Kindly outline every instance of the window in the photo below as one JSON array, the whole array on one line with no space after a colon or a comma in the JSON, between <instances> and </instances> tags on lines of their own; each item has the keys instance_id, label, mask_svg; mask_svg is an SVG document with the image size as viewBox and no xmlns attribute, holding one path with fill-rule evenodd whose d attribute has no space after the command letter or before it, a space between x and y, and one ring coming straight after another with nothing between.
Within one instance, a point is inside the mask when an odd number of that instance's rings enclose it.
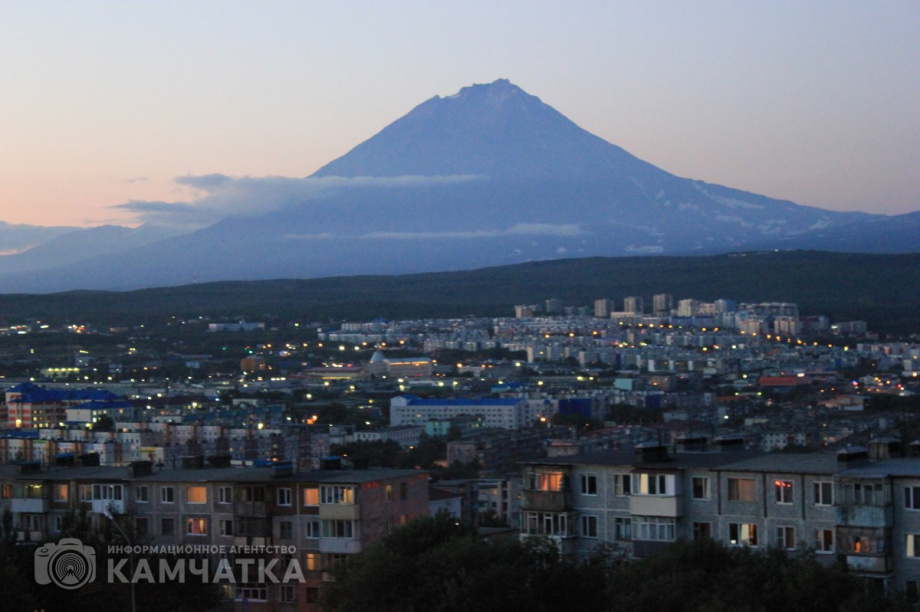
<instances>
[{"instance_id":1,"label":"window","mask_svg":"<svg viewBox=\"0 0 920 612\"><path fill-rule=\"evenodd\" d=\"M773 484L774 486L775 502L778 504L793 504L793 482L786 480L775 480Z\"/></svg>"},{"instance_id":2,"label":"window","mask_svg":"<svg viewBox=\"0 0 920 612\"><path fill-rule=\"evenodd\" d=\"M906 535L906 556L915 558L920 557L920 534L910 533Z\"/></svg>"},{"instance_id":3,"label":"window","mask_svg":"<svg viewBox=\"0 0 920 612\"><path fill-rule=\"evenodd\" d=\"M22 514L20 525L25 529L31 531L40 531L44 529L44 516L40 514Z\"/></svg>"},{"instance_id":4,"label":"window","mask_svg":"<svg viewBox=\"0 0 920 612\"><path fill-rule=\"evenodd\" d=\"M728 501L756 501L756 484L754 479L740 478L728 478Z\"/></svg>"},{"instance_id":5,"label":"window","mask_svg":"<svg viewBox=\"0 0 920 612\"><path fill-rule=\"evenodd\" d=\"M92 490L93 500L110 500L119 501L123 499L123 489L122 485L116 485L94 484Z\"/></svg>"},{"instance_id":6,"label":"window","mask_svg":"<svg viewBox=\"0 0 920 612\"><path fill-rule=\"evenodd\" d=\"M323 538L347 538L349 539L354 537L354 521L348 520L322 520Z\"/></svg>"},{"instance_id":7,"label":"window","mask_svg":"<svg viewBox=\"0 0 920 612\"><path fill-rule=\"evenodd\" d=\"M632 490L637 494L646 495L669 495L668 481L674 478L663 474L635 474Z\"/></svg>"},{"instance_id":8,"label":"window","mask_svg":"<svg viewBox=\"0 0 920 612\"><path fill-rule=\"evenodd\" d=\"M186 518L186 533L189 535L207 535L207 518Z\"/></svg>"},{"instance_id":9,"label":"window","mask_svg":"<svg viewBox=\"0 0 920 612\"><path fill-rule=\"evenodd\" d=\"M306 487L304 490L304 506L319 506L319 491L318 487Z\"/></svg>"},{"instance_id":10,"label":"window","mask_svg":"<svg viewBox=\"0 0 920 612\"><path fill-rule=\"evenodd\" d=\"M219 522L219 532L221 536L233 536L233 521L230 519L221 519Z\"/></svg>"},{"instance_id":11,"label":"window","mask_svg":"<svg viewBox=\"0 0 920 612\"><path fill-rule=\"evenodd\" d=\"M399 496L401 501L405 501L408 500L408 482L399 482ZM353 502L346 502L348 503L354 503Z\"/></svg>"},{"instance_id":12,"label":"window","mask_svg":"<svg viewBox=\"0 0 920 612\"><path fill-rule=\"evenodd\" d=\"M305 566L304 568L308 571L320 571L320 563L319 554L315 553L306 553L305 558Z\"/></svg>"},{"instance_id":13,"label":"window","mask_svg":"<svg viewBox=\"0 0 920 612\"><path fill-rule=\"evenodd\" d=\"M266 499L265 488L261 486L249 486L247 487L243 487L240 491L240 501L249 502L264 502Z\"/></svg>"},{"instance_id":14,"label":"window","mask_svg":"<svg viewBox=\"0 0 920 612\"><path fill-rule=\"evenodd\" d=\"M191 487L186 487L186 499L187 503L196 504L203 504L207 503L207 488L203 486L193 486Z\"/></svg>"},{"instance_id":15,"label":"window","mask_svg":"<svg viewBox=\"0 0 920 612\"><path fill-rule=\"evenodd\" d=\"M137 536L143 537L149 534L149 522L147 517L135 517L135 527Z\"/></svg>"},{"instance_id":16,"label":"window","mask_svg":"<svg viewBox=\"0 0 920 612\"><path fill-rule=\"evenodd\" d=\"M598 517L594 515L581 515L581 536L587 538L598 538L597 519Z\"/></svg>"},{"instance_id":17,"label":"window","mask_svg":"<svg viewBox=\"0 0 920 612\"><path fill-rule=\"evenodd\" d=\"M710 499L710 479L706 477L694 477L692 480L692 499Z\"/></svg>"},{"instance_id":18,"label":"window","mask_svg":"<svg viewBox=\"0 0 920 612\"><path fill-rule=\"evenodd\" d=\"M174 519L170 518L161 518L161 535L166 536L170 536L174 535Z\"/></svg>"},{"instance_id":19,"label":"window","mask_svg":"<svg viewBox=\"0 0 920 612\"><path fill-rule=\"evenodd\" d=\"M288 540L293 539L293 529L291 521L279 521L279 535L280 539L284 539Z\"/></svg>"},{"instance_id":20,"label":"window","mask_svg":"<svg viewBox=\"0 0 920 612\"><path fill-rule=\"evenodd\" d=\"M920 487L904 487L905 495L904 500L906 509L920 509Z\"/></svg>"},{"instance_id":21,"label":"window","mask_svg":"<svg viewBox=\"0 0 920 612\"><path fill-rule=\"evenodd\" d=\"M829 506L833 505L833 483L830 481L815 481L813 485L814 505Z\"/></svg>"},{"instance_id":22,"label":"window","mask_svg":"<svg viewBox=\"0 0 920 612\"><path fill-rule=\"evenodd\" d=\"M618 496L627 496L631 494L631 486L632 480L630 475L626 474L614 474L614 493Z\"/></svg>"},{"instance_id":23,"label":"window","mask_svg":"<svg viewBox=\"0 0 920 612\"><path fill-rule=\"evenodd\" d=\"M733 523L729 523L729 544L737 546L742 545L753 546L757 546L757 524Z\"/></svg>"},{"instance_id":24,"label":"window","mask_svg":"<svg viewBox=\"0 0 920 612\"><path fill-rule=\"evenodd\" d=\"M647 516L632 516L633 540L654 541L675 541L675 519L670 518Z\"/></svg>"},{"instance_id":25,"label":"window","mask_svg":"<svg viewBox=\"0 0 920 612\"><path fill-rule=\"evenodd\" d=\"M817 553L834 553L834 529L820 529L815 531L815 548Z\"/></svg>"},{"instance_id":26,"label":"window","mask_svg":"<svg viewBox=\"0 0 920 612\"><path fill-rule=\"evenodd\" d=\"M778 548L789 550L794 550L796 546L795 533L795 529L792 527L777 527L776 534L776 544Z\"/></svg>"},{"instance_id":27,"label":"window","mask_svg":"<svg viewBox=\"0 0 920 612\"><path fill-rule=\"evenodd\" d=\"M597 496L597 479L596 475L590 474L581 475L581 493L584 495Z\"/></svg>"},{"instance_id":28,"label":"window","mask_svg":"<svg viewBox=\"0 0 920 612\"><path fill-rule=\"evenodd\" d=\"M318 520L311 520L306 522L305 527L305 537L309 539L317 539L321 536L320 521Z\"/></svg>"},{"instance_id":29,"label":"window","mask_svg":"<svg viewBox=\"0 0 920 612\"><path fill-rule=\"evenodd\" d=\"M307 603L314 604L319 603L319 589L316 587L306 587L306 599Z\"/></svg>"},{"instance_id":30,"label":"window","mask_svg":"<svg viewBox=\"0 0 920 612\"><path fill-rule=\"evenodd\" d=\"M385 498L387 502L389 502L393 501L393 489L391 484L387 484L385 488Z\"/></svg>"},{"instance_id":31,"label":"window","mask_svg":"<svg viewBox=\"0 0 920 612\"><path fill-rule=\"evenodd\" d=\"M243 583L237 586L235 599L239 600L258 601L267 601L267 588L266 584L252 583Z\"/></svg>"},{"instance_id":32,"label":"window","mask_svg":"<svg viewBox=\"0 0 920 612\"><path fill-rule=\"evenodd\" d=\"M906 580L905 583L905 597L909 603L913 604L917 604L920 600L920 594L918 594L918 582L914 580Z\"/></svg>"},{"instance_id":33,"label":"window","mask_svg":"<svg viewBox=\"0 0 920 612\"><path fill-rule=\"evenodd\" d=\"M711 523L707 522L693 522L693 540L696 541L707 539L711 539L712 536L711 531Z\"/></svg>"},{"instance_id":34,"label":"window","mask_svg":"<svg viewBox=\"0 0 920 612\"><path fill-rule=\"evenodd\" d=\"M618 541L628 541L632 539L631 532L631 519L626 517L617 517L614 521L614 539Z\"/></svg>"},{"instance_id":35,"label":"window","mask_svg":"<svg viewBox=\"0 0 920 612\"><path fill-rule=\"evenodd\" d=\"M220 487L218 490L218 503L223 504L229 504L233 502L232 495L232 487Z\"/></svg>"},{"instance_id":36,"label":"window","mask_svg":"<svg viewBox=\"0 0 920 612\"><path fill-rule=\"evenodd\" d=\"M881 482L851 481L842 483L843 503L849 505L857 505L882 506L886 504L886 498L884 489Z\"/></svg>"},{"instance_id":37,"label":"window","mask_svg":"<svg viewBox=\"0 0 920 612\"><path fill-rule=\"evenodd\" d=\"M92 500L92 485L83 484L78 486L78 497L79 501L84 502Z\"/></svg>"},{"instance_id":38,"label":"window","mask_svg":"<svg viewBox=\"0 0 920 612\"><path fill-rule=\"evenodd\" d=\"M564 478L562 473L530 473L530 489L541 491L563 491L563 486Z\"/></svg>"},{"instance_id":39,"label":"window","mask_svg":"<svg viewBox=\"0 0 920 612\"><path fill-rule=\"evenodd\" d=\"M296 602L295 588L290 585L281 585L281 602L286 603L292 603Z\"/></svg>"},{"instance_id":40,"label":"window","mask_svg":"<svg viewBox=\"0 0 920 612\"><path fill-rule=\"evenodd\" d=\"M568 518L566 514L549 512L528 512L524 526L524 532L531 535L535 534L553 536L566 536L570 535L569 531Z\"/></svg>"},{"instance_id":41,"label":"window","mask_svg":"<svg viewBox=\"0 0 920 612\"><path fill-rule=\"evenodd\" d=\"M354 491L353 487L341 486L321 486L322 504L354 504Z\"/></svg>"},{"instance_id":42,"label":"window","mask_svg":"<svg viewBox=\"0 0 920 612\"><path fill-rule=\"evenodd\" d=\"M886 542L885 530L880 528L838 528L838 538L836 543L837 551L848 554L867 554L874 555L885 554L887 549Z\"/></svg>"},{"instance_id":43,"label":"window","mask_svg":"<svg viewBox=\"0 0 920 612\"><path fill-rule=\"evenodd\" d=\"M173 487L163 487L161 490L161 503L174 503L174 491Z\"/></svg>"},{"instance_id":44,"label":"window","mask_svg":"<svg viewBox=\"0 0 920 612\"><path fill-rule=\"evenodd\" d=\"M148 486L144 485L139 485L135 487L135 500L139 503L149 503L149 490Z\"/></svg>"},{"instance_id":45,"label":"window","mask_svg":"<svg viewBox=\"0 0 920 612\"><path fill-rule=\"evenodd\" d=\"M54 500L58 502L65 502L69 501L69 484L53 484Z\"/></svg>"},{"instance_id":46,"label":"window","mask_svg":"<svg viewBox=\"0 0 920 612\"><path fill-rule=\"evenodd\" d=\"M277 504L280 506L292 506L292 493L290 488L279 488L276 493L277 493Z\"/></svg>"}]
</instances>

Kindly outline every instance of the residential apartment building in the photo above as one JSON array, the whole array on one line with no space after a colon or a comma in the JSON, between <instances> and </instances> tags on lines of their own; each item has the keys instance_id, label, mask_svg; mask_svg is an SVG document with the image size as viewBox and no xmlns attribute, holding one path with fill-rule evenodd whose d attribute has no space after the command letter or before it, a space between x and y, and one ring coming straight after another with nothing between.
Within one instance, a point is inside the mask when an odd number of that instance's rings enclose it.
<instances>
[{"instance_id":1,"label":"residential apartment building","mask_svg":"<svg viewBox=\"0 0 920 612\"><path fill-rule=\"evenodd\" d=\"M382 469L358 470L328 469L295 473L289 464L257 468L197 467L203 462L195 459L182 469L155 471L149 462L136 462L127 467L77 466L40 471L35 464L0 467L0 512L10 510L16 539L22 543L56 540L73 514L83 509L96 527L105 524L107 511L122 521L130 521L139 543L164 546L195 545L214 547L283 547L296 553L270 553L268 558L297 559L306 581L280 584L237 581L224 587L238 610L258 611L275 610L306 612L317 610L319 588L337 562L368 547L395 527L428 513L428 475L421 471Z\"/></svg>"},{"instance_id":2,"label":"residential apartment building","mask_svg":"<svg viewBox=\"0 0 920 612\"><path fill-rule=\"evenodd\" d=\"M390 402L390 425L394 427L408 425L423 425L430 420L441 420L464 416L482 416L484 426L490 428L513 429L532 427L531 412L526 398L493 398L471 399L452 398L448 399L427 399L409 395L393 397Z\"/></svg>"},{"instance_id":3,"label":"residential apartment building","mask_svg":"<svg viewBox=\"0 0 920 612\"><path fill-rule=\"evenodd\" d=\"M730 546L775 547L791 550L808 547L828 562L841 559L852 571L881 586L916 594L920 583L920 459L887 459L870 462L868 451L858 450L832 454L755 454L740 452L683 451L670 454L664 446L639 447L633 452L610 452L543 459L524 463L521 533L551 536L566 554L586 559L600 542L617 542L639 557L653 554L674 541L713 538Z\"/></svg>"}]
</instances>

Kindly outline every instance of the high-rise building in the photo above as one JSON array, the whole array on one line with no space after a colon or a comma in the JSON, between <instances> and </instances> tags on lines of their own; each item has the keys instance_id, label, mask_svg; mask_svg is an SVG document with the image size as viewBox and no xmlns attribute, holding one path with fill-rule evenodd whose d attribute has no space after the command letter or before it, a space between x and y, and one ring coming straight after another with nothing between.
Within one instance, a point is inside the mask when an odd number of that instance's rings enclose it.
<instances>
[{"instance_id":1,"label":"high-rise building","mask_svg":"<svg viewBox=\"0 0 920 612\"><path fill-rule=\"evenodd\" d=\"M673 296L669 294L658 294L653 296L653 313L657 316L668 316L673 308Z\"/></svg>"},{"instance_id":2,"label":"high-rise building","mask_svg":"<svg viewBox=\"0 0 920 612\"><path fill-rule=\"evenodd\" d=\"M602 298L594 300L594 313L595 317L606 318L610 316L610 313L614 311L614 305L613 300L606 298Z\"/></svg>"},{"instance_id":3,"label":"high-rise building","mask_svg":"<svg viewBox=\"0 0 920 612\"><path fill-rule=\"evenodd\" d=\"M624 298L624 312L636 314L644 314L644 301L642 297L631 296Z\"/></svg>"}]
</instances>

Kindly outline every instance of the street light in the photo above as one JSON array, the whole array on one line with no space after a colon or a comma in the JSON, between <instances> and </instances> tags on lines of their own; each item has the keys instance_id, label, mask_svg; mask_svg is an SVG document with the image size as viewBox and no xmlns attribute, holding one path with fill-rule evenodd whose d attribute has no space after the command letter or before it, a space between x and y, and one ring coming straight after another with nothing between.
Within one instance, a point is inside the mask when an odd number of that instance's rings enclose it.
<instances>
[{"instance_id":1,"label":"street light","mask_svg":"<svg viewBox=\"0 0 920 612\"><path fill-rule=\"evenodd\" d=\"M134 577L135 572L133 550L129 550L130 581L131 597L131 612L136 612L135 584ZM133 549L133 545L128 537L112 515L111 510L107 508L102 512L111 522L131 549Z\"/></svg>"}]
</instances>

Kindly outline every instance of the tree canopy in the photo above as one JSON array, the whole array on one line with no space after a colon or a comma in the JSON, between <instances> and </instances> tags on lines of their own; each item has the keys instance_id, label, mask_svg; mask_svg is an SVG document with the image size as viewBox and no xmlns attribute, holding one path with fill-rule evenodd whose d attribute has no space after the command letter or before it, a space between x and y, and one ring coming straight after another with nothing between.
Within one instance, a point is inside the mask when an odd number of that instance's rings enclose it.
<instances>
[{"instance_id":1,"label":"tree canopy","mask_svg":"<svg viewBox=\"0 0 920 612\"><path fill-rule=\"evenodd\" d=\"M642 559L631 559L614 545L602 544L586 564L561 556L554 543L546 538L487 540L445 515L417 520L388 535L383 541L337 567L335 582L325 583L322 597L326 609L338 612L405 611L456 611L547 612L577 610L581 612L631 612L639 610L661 610L695 612L765 612L781 610L892 612L911 609L897 598L870 592L864 583L837 564L824 564L812 553L727 547L713 541L677 543L658 555Z\"/></svg>"}]
</instances>

